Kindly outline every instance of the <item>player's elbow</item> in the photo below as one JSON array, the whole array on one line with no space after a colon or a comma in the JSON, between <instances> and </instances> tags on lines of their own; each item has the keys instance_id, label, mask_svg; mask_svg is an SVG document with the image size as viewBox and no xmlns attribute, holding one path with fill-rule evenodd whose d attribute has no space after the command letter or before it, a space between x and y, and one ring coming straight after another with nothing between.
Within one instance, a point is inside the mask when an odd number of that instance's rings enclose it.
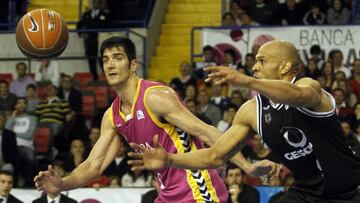
<instances>
[{"instance_id":1,"label":"player's elbow","mask_svg":"<svg viewBox=\"0 0 360 203\"><path fill-rule=\"evenodd\" d=\"M209 148L209 159L206 159L211 163L209 164L211 168L217 168L225 164L226 161L225 161L224 157L220 155L214 147L210 147L212 148Z\"/></svg>"}]
</instances>

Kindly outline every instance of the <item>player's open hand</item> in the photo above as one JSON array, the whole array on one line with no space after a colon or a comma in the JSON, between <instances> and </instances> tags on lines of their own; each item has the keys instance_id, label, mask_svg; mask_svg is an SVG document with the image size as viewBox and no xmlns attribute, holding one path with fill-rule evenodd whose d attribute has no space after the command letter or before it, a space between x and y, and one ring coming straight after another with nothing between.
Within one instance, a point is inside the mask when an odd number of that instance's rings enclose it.
<instances>
[{"instance_id":1,"label":"player's open hand","mask_svg":"<svg viewBox=\"0 0 360 203\"><path fill-rule=\"evenodd\" d=\"M245 172L249 174L251 176L256 177L265 175L272 176L278 176L280 172L281 168L281 165L271 161L267 160L261 160L251 165Z\"/></svg>"},{"instance_id":2,"label":"player's open hand","mask_svg":"<svg viewBox=\"0 0 360 203\"><path fill-rule=\"evenodd\" d=\"M208 78L204 81L208 82L212 82L217 85L220 85L226 83L236 86L246 86L250 83L251 77L245 75L233 69L227 67L219 66L214 66L212 67L208 67L204 69L205 71L209 73Z\"/></svg>"},{"instance_id":3,"label":"player's open hand","mask_svg":"<svg viewBox=\"0 0 360 203\"><path fill-rule=\"evenodd\" d=\"M156 170L167 167L168 165L168 155L165 149L159 144L158 135L155 135L153 139L154 148L152 149L147 149L139 145L134 143L130 143L130 146L137 152L130 152L128 153L129 157L136 159L134 160L129 160L128 162L131 166L132 164L131 170L135 171L138 170Z\"/></svg>"},{"instance_id":4,"label":"player's open hand","mask_svg":"<svg viewBox=\"0 0 360 203\"><path fill-rule=\"evenodd\" d=\"M38 190L40 191L44 191L49 194L57 194L61 191L62 183L63 183L61 178L51 165L49 165L47 171L40 171L38 175L34 178L35 185Z\"/></svg>"}]
</instances>

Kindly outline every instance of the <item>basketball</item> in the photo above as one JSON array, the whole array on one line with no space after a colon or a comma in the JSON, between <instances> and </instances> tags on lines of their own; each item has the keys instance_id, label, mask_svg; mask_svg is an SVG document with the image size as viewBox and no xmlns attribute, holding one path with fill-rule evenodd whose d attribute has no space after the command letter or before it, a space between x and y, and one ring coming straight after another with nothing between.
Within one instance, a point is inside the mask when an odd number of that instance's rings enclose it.
<instances>
[{"instance_id":1,"label":"basketball","mask_svg":"<svg viewBox=\"0 0 360 203\"><path fill-rule=\"evenodd\" d=\"M65 23L61 15L56 12L52 10L43 8L30 11L23 16L18 23L16 29L16 41L18 46L24 55L31 58L39 59L54 58L62 54L66 47L67 46L69 37L67 25Z\"/></svg>"}]
</instances>

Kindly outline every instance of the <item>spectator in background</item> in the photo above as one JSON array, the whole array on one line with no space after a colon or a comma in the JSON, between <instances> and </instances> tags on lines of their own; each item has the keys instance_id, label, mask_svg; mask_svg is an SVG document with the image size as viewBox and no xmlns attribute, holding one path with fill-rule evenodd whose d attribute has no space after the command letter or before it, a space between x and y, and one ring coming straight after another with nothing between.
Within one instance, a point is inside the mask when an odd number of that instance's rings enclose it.
<instances>
[{"instance_id":1,"label":"spectator in background","mask_svg":"<svg viewBox=\"0 0 360 203\"><path fill-rule=\"evenodd\" d=\"M109 187L112 188L117 188L121 187L121 179L117 176L110 176L109 179L110 180Z\"/></svg>"},{"instance_id":2,"label":"spectator in background","mask_svg":"<svg viewBox=\"0 0 360 203\"><path fill-rule=\"evenodd\" d=\"M324 60L322 60L322 53L321 49L319 45L313 45L310 47L310 51L311 59L315 60L316 64L316 65L319 69L323 66Z\"/></svg>"},{"instance_id":3,"label":"spectator in background","mask_svg":"<svg viewBox=\"0 0 360 203\"><path fill-rule=\"evenodd\" d=\"M333 49L335 50L331 50L329 54L329 61L331 61L333 65L334 69L334 72L337 73L339 71L343 71L345 73L346 77L346 78L350 78L351 74L351 70L343 64L343 55L342 51L338 49Z\"/></svg>"},{"instance_id":4,"label":"spectator in background","mask_svg":"<svg viewBox=\"0 0 360 203\"><path fill-rule=\"evenodd\" d=\"M202 53L203 57L203 61L196 62L195 67L195 74L198 79L205 79L206 77L206 75L203 69L204 68L210 66L216 66L214 55L214 49L212 46L208 45L207 45L203 47Z\"/></svg>"},{"instance_id":5,"label":"spectator in background","mask_svg":"<svg viewBox=\"0 0 360 203\"><path fill-rule=\"evenodd\" d=\"M318 69L317 64L315 60L316 59L310 58L308 61L307 66L305 68L305 76L308 77L315 79L321 74L320 70Z\"/></svg>"},{"instance_id":6,"label":"spectator in background","mask_svg":"<svg viewBox=\"0 0 360 203\"><path fill-rule=\"evenodd\" d=\"M342 0L331 0L330 8L327 11L327 23L330 25L345 25L350 23L351 17L351 11L347 8L344 5L344 1Z\"/></svg>"},{"instance_id":7,"label":"spectator in background","mask_svg":"<svg viewBox=\"0 0 360 203\"><path fill-rule=\"evenodd\" d=\"M13 187L14 183L14 179L12 173L8 171L2 170L0 172L0 202L5 203L22 203L22 201L21 201L12 195L10 193Z\"/></svg>"},{"instance_id":8,"label":"spectator in background","mask_svg":"<svg viewBox=\"0 0 360 203\"><path fill-rule=\"evenodd\" d=\"M286 0L286 3L280 7L280 15L281 25L285 26L292 25L301 25L302 23L303 18L304 14L303 10L299 4L297 4L295 0Z\"/></svg>"},{"instance_id":9,"label":"spectator in background","mask_svg":"<svg viewBox=\"0 0 360 203\"><path fill-rule=\"evenodd\" d=\"M339 71L335 73L333 87L332 87L333 89L338 88L339 88L339 82L343 80L346 80L346 76L344 72L343 71Z\"/></svg>"},{"instance_id":10,"label":"spectator in background","mask_svg":"<svg viewBox=\"0 0 360 203\"><path fill-rule=\"evenodd\" d=\"M197 109L198 114L202 115L201 114L210 119L213 126L216 126L221 119L221 110L213 104L210 103L207 91L200 91L197 97L198 104Z\"/></svg>"},{"instance_id":11,"label":"spectator in background","mask_svg":"<svg viewBox=\"0 0 360 203\"><path fill-rule=\"evenodd\" d=\"M58 150L63 151L68 147L68 143L63 141L66 140L64 133L65 124L72 119L70 114L71 110L68 102L64 100L59 99L57 95L58 88L54 85L50 84L47 88L47 99L43 101L38 104L35 113L39 119L38 122L43 123L47 125L51 128L52 136L49 145L49 149L52 149L55 140L59 140L59 142L55 142L55 145Z\"/></svg>"},{"instance_id":12,"label":"spectator in background","mask_svg":"<svg viewBox=\"0 0 360 203\"><path fill-rule=\"evenodd\" d=\"M355 59L352 65L353 72L353 76L350 81L350 85L352 92L354 92L357 97L357 100L360 101L360 58L356 58L358 59Z\"/></svg>"},{"instance_id":13,"label":"spectator in background","mask_svg":"<svg viewBox=\"0 0 360 203\"><path fill-rule=\"evenodd\" d=\"M237 69L236 61L235 60L236 54L234 50L232 49L226 49L224 52L224 64L222 66L230 67L231 68L235 70Z\"/></svg>"},{"instance_id":14,"label":"spectator in background","mask_svg":"<svg viewBox=\"0 0 360 203\"><path fill-rule=\"evenodd\" d=\"M222 26L235 26L235 18L233 14L229 12L227 12L223 14L222 19Z\"/></svg>"},{"instance_id":15,"label":"spectator in background","mask_svg":"<svg viewBox=\"0 0 360 203\"><path fill-rule=\"evenodd\" d=\"M178 92L180 97L183 98L185 97L185 92L188 85L192 85L195 86L197 85L197 82L195 78L190 74L191 68L190 64L186 61L182 61L179 68L180 76L180 77L173 78L170 82L170 87L171 87L177 92Z\"/></svg>"},{"instance_id":16,"label":"spectator in background","mask_svg":"<svg viewBox=\"0 0 360 203\"><path fill-rule=\"evenodd\" d=\"M190 112L202 121L207 124L210 125L212 124L211 120L203 114L198 114L197 110L197 106L198 106L197 102L195 98L187 98L186 100L185 98L185 102L184 100L186 106Z\"/></svg>"},{"instance_id":17,"label":"spectator in background","mask_svg":"<svg viewBox=\"0 0 360 203\"><path fill-rule=\"evenodd\" d=\"M100 136L100 126L95 125L94 124L90 130L89 137L90 143L90 148L89 146L90 150L89 148L88 151L92 151L91 150L96 143Z\"/></svg>"},{"instance_id":18,"label":"spectator in background","mask_svg":"<svg viewBox=\"0 0 360 203\"><path fill-rule=\"evenodd\" d=\"M0 80L0 113L10 114L13 110L16 102L17 96L9 92L9 87L8 82L7 82L4 80Z\"/></svg>"},{"instance_id":19,"label":"spectator in background","mask_svg":"<svg viewBox=\"0 0 360 203\"><path fill-rule=\"evenodd\" d=\"M197 97L197 90L196 85L188 85L185 90L185 94L184 98L186 99L190 98L194 98L193 99Z\"/></svg>"},{"instance_id":20,"label":"spectator in background","mask_svg":"<svg viewBox=\"0 0 360 203\"><path fill-rule=\"evenodd\" d=\"M238 108L236 105L232 104L228 105L226 110L223 115L223 119L217 124L217 129L221 131L223 133L228 129L229 129L232 124L234 118Z\"/></svg>"},{"instance_id":21,"label":"spectator in background","mask_svg":"<svg viewBox=\"0 0 360 203\"><path fill-rule=\"evenodd\" d=\"M245 63L242 67L241 63L238 63L238 68L239 72L241 72L249 76L252 76L253 74L252 68L255 64L256 63L255 56L253 53L247 53L245 57Z\"/></svg>"},{"instance_id":22,"label":"spectator in background","mask_svg":"<svg viewBox=\"0 0 360 203\"><path fill-rule=\"evenodd\" d=\"M67 172L65 168L66 168L64 161L60 160L54 160L52 164L50 165L52 165L54 170L58 173L61 178L62 178L68 175L68 170Z\"/></svg>"},{"instance_id":23,"label":"spectator in background","mask_svg":"<svg viewBox=\"0 0 360 203\"><path fill-rule=\"evenodd\" d=\"M335 73L333 64L330 62L325 62L322 67L321 70L321 75L323 75L325 80L325 89L327 90L331 90L328 92L331 92L335 77Z\"/></svg>"},{"instance_id":24,"label":"spectator in background","mask_svg":"<svg viewBox=\"0 0 360 203\"><path fill-rule=\"evenodd\" d=\"M83 141L79 140L80 139L76 139L72 141L70 145L70 153L64 161L66 164L67 165L66 168L67 171L71 171L84 161L86 159L85 148Z\"/></svg>"},{"instance_id":25,"label":"spectator in background","mask_svg":"<svg viewBox=\"0 0 360 203\"><path fill-rule=\"evenodd\" d=\"M77 203L77 201L65 195L60 193L52 194L48 193L50 194L44 194L40 197L32 201L32 203Z\"/></svg>"},{"instance_id":26,"label":"spectator in background","mask_svg":"<svg viewBox=\"0 0 360 203\"><path fill-rule=\"evenodd\" d=\"M358 145L360 144L355 137L354 137L352 128L351 127L351 122L348 120L347 120L344 119L340 121L342 128L343 129L346 142L351 148L359 148Z\"/></svg>"},{"instance_id":27,"label":"spectator in background","mask_svg":"<svg viewBox=\"0 0 360 203\"><path fill-rule=\"evenodd\" d=\"M110 164L106 170L104 171L104 175L109 176L107 177L115 176L119 178L120 179L120 181L124 174L125 174L130 171L130 167L127 162L129 160L129 156L128 158L127 153L129 149L127 145L125 145L124 140L121 140L120 146L115 158Z\"/></svg>"},{"instance_id":28,"label":"spectator in background","mask_svg":"<svg viewBox=\"0 0 360 203\"><path fill-rule=\"evenodd\" d=\"M35 81L38 82L50 82L57 87L59 86L60 80L60 74L58 62L53 60L45 59L47 60L42 60L35 68Z\"/></svg>"},{"instance_id":29,"label":"spectator in background","mask_svg":"<svg viewBox=\"0 0 360 203\"><path fill-rule=\"evenodd\" d=\"M35 169L37 168L37 164L36 153L34 149L33 139L37 124L37 118L34 116L26 113L27 101L25 97L19 97L15 105L15 109L10 117L7 121L5 127L10 130L16 133L17 146L18 154L18 171L24 181L24 187L33 187L33 178L35 175Z\"/></svg>"},{"instance_id":30,"label":"spectator in background","mask_svg":"<svg viewBox=\"0 0 360 203\"><path fill-rule=\"evenodd\" d=\"M152 185L152 181L153 177L152 172L146 170L142 170L132 171L130 170L122 177L121 182L122 187L151 187Z\"/></svg>"},{"instance_id":31,"label":"spectator in background","mask_svg":"<svg viewBox=\"0 0 360 203\"><path fill-rule=\"evenodd\" d=\"M156 197L157 198L160 188L155 179L155 176L153 176L152 182L152 186L155 187L154 189L147 192L143 195L142 194L141 203L151 203L155 202Z\"/></svg>"},{"instance_id":32,"label":"spectator in background","mask_svg":"<svg viewBox=\"0 0 360 203\"><path fill-rule=\"evenodd\" d=\"M284 191L281 191L272 195L270 199L269 198L269 203L276 203L285 193L286 192L288 191L290 187L294 184L295 180L291 174L290 173L288 174L284 177L282 183L283 181L284 187Z\"/></svg>"},{"instance_id":33,"label":"spectator in background","mask_svg":"<svg viewBox=\"0 0 360 203\"><path fill-rule=\"evenodd\" d=\"M250 17L249 14L246 12L242 12L244 13L239 14L239 24L237 25L244 26L259 26L260 24L252 19L251 15Z\"/></svg>"},{"instance_id":34,"label":"spectator in background","mask_svg":"<svg viewBox=\"0 0 360 203\"><path fill-rule=\"evenodd\" d=\"M80 20L77 24L77 29L92 29L105 28L109 27L109 14L103 7L102 0L92 0L92 9L85 12L82 16ZM83 38L84 42L85 54L88 59L89 68L94 80L98 80L97 66L98 44L98 32L92 31L94 32L78 32L79 36Z\"/></svg>"},{"instance_id":35,"label":"spectator in background","mask_svg":"<svg viewBox=\"0 0 360 203\"><path fill-rule=\"evenodd\" d=\"M311 5L310 10L306 12L305 17L304 15L303 21L304 25L321 25L325 24L326 17L325 14L320 11L320 9L319 5L315 0Z\"/></svg>"},{"instance_id":36,"label":"spectator in background","mask_svg":"<svg viewBox=\"0 0 360 203\"><path fill-rule=\"evenodd\" d=\"M40 101L38 97L37 96L37 87L33 84L29 84L28 86L27 84L26 91L27 107L27 111L30 112L35 112L36 108Z\"/></svg>"},{"instance_id":37,"label":"spectator in background","mask_svg":"<svg viewBox=\"0 0 360 203\"><path fill-rule=\"evenodd\" d=\"M14 94L19 97L24 97L26 94L26 87L30 84L35 84L35 81L28 75L26 75L27 66L24 62L20 62L16 64L17 79L11 82L10 87L10 92Z\"/></svg>"},{"instance_id":38,"label":"spectator in background","mask_svg":"<svg viewBox=\"0 0 360 203\"><path fill-rule=\"evenodd\" d=\"M242 95L240 91L239 90L235 90L233 91L232 92L230 98L230 103L235 104L237 106L239 107L237 108L241 107L241 106L245 101L245 100Z\"/></svg>"},{"instance_id":39,"label":"spectator in background","mask_svg":"<svg viewBox=\"0 0 360 203\"><path fill-rule=\"evenodd\" d=\"M244 184L244 173L239 167L232 163L229 163L229 164L226 169L226 179L225 181L227 185L229 192L229 194L228 203L243 203L241 202L247 203L245 202L252 203L260 203L260 195L258 191L256 189L249 185Z\"/></svg>"},{"instance_id":40,"label":"spectator in background","mask_svg":"<svg viewBox=\"0 0 360 203\"><path fill-rule=\"evenodd\" d=\"M249 16L255 21L259 23L261 25L270 25L275 24L274 22L274 18L273 14L277 12L272 11L272 8L263 0L255 0L255 4L251 5L248 11Z\"/></svg>"},{"instance_id":41,"label":"spectator in background","mask_svg":"<svg viewBox=\"0 0 360 203\"><path fill-rule=\"evenodd\" d=\"M357 99L356 95L352 92L349 82L347 79L343 79L338 81L338 88L339 88L343 89L345 93L346 103L351 107L352 107L357 103Z\"/></svg>"},{"instance_id":42,"label":"spectator in background","mask_svg":"<svg viewBox=\"0 0 360 203\"><path fill-rule=\"evenodd\" d=\"M230 102L229 103L229 98L226 97L222 95L222 88L224 87L223 85L219 86L219 85L212 84L212 96L210 98L210 102L215 105L221 110L222 114L227 108Z\"/></svg>"},{"instance_id":43,"label":"spectator in background","mask_svg":"<svg viewBox=\"0 0 360 203\"><path fill-rule=\"evenodd\" d=\"M2 114L0 114L0 170L5 170L13 172L15 172L15 168L17 165L18 155L16 138L16 134L12 131L4 128L6 121L6 117Z\"/></svg>"},{"instance_id":44,"label":"spectator in background","mask_svg":"<svg viewBox=\"0 0 360 203\"><path fill-rule=\"evenodd\" d=\"M335 100L336 108L336 113L340 119L351 119L351 118L353 114L354 113L352 108L346 103L345 93L343 89L339 88L335 88L333 91L333 95Z\"/></svg>"}]
</instances>

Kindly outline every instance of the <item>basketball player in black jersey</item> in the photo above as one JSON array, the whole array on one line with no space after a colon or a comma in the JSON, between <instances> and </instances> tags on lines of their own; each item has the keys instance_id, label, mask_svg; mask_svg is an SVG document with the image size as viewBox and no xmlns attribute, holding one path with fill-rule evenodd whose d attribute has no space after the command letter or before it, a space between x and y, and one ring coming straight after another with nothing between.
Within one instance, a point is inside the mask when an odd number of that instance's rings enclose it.
<instances>
[{"instance_id":1,"label":"basketball player in black jersey","mask_svg":"<svg viewBox=\"0 0 360 203\"><path fill-rule=\"evenodd\" d=\"M313 202L328 203L332 202L341 203L350 203L360 202L359 188L360 184L360 156L345 144L344 136L335 112L335 102L332 96L320 88L320 84L310 78L297 78L297 69L300 63L298 53L295 47L289 42L275 40L265 44L260 48L256 57L257 63L253 66L254 78L224 67L211 67L208 80L217 84L228 83L232 85L249 87L257 91L259 95L245 103L238 111L231 126L211 148L183 154L169 154L158 144L157 135L154 139L155 148L151 150L146 150L135 144L131 145L144 153L142 154L130 153L131 156L140 159L129 162L133 165L133 170L140 169L157 169L165 167L175 167L197 169L212 167L218 167L226 162L237 152L246 141L246 137L251 129L261 135L263 140L286 167L290 169L296 181L292 188L278 202L284 203Z\"/></svg>"}]
</instances>

